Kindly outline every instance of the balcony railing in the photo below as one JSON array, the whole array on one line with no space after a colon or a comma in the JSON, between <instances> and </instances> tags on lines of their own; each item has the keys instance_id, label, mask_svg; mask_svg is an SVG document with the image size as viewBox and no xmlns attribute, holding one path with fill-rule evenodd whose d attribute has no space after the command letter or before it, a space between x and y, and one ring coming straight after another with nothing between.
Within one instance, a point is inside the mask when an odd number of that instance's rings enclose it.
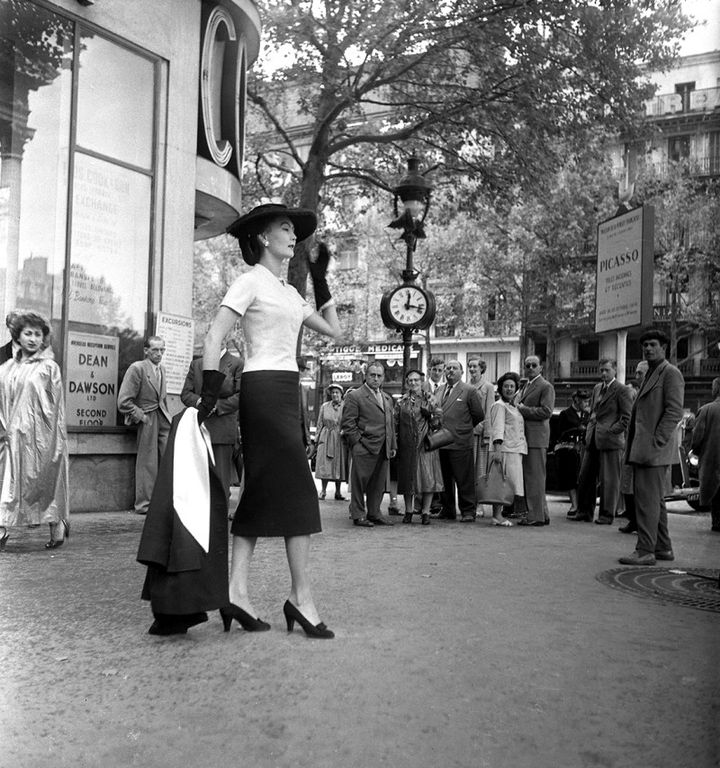
<instances>
[{"instance_id":1,"label":"balcony railing","mask_svg":"<svg viewBox=\"0 0 720 768\"><path fill-rule=\"evenodd\" d=\"M720 87L694 90L689 93L689 98L686 103L687 109L683 108L683 98L681 94L674 93L670 94L662 94L644 103L646 116L651 117L659 117L670 116L685 113L695 113L708 112L720 107Z\"/></svg>"},{"instance_id":2,"label":"balcony railing","mask_svg":"<svg viewBox=\"0 0 720 768\"><path fill-rule=\"evenodd\" d=\"M593 361L570 361L570 378L578 380L590 380L599 381L599 360ZM703 377L720 375L720 358L700 359L700 376ZM678 368L684 376L694 376L695 359L691 358L678 363ZM626 359L626 380L632 380L635 370L640 360L636 359Z\"/></svg>"}]
</instances>

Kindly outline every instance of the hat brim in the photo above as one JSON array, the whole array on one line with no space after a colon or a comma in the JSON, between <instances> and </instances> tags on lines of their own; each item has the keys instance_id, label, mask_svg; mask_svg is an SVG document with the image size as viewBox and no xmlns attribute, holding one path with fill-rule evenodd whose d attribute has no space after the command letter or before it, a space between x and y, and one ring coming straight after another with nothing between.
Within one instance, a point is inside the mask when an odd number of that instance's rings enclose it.
<instances>
[{"instance_id":1,"label":"hat brim","mask_svg":"<svg viewBox=\"0 0 720 768\"><path fill-rule=\"evenodd\" d=\"M336 384L332 384L326 387L326 393L329 394L334 390L335 390L339 391L342 395L344 392L344 390L342 386Z\"/></svg>"},{"instance_id":2,"label":"hat brim","mask_svg":"<svg viewBox=\"0 0 720 768\"><path fill-rule=\"evenodd\" d=\"M281 204L262 204L241 216L228 226L226 231L239 239L255 231L262 222L284 217L288 218L292 222L298 242L306 239L313 234L317 226L317 218L315 213L309 209L291 208Z\"/></svg>"}]
</instances>

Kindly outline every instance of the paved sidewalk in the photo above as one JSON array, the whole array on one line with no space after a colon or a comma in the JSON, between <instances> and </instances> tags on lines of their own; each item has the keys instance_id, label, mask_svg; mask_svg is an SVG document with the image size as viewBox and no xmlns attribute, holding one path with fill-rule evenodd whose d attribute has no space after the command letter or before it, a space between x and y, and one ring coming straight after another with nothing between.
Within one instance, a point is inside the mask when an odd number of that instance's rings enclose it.
<instances>
[{"instance_id":1,"label":"paved sidewalk","mask_svg":"<svg viewBox=\"0 0 720 768\"><path fill-rule=\"evenodd\" d=\"M633 536L618 534L618 528L566 522L567 504L552 496L550 527L493 529L486 519L469 524L434 521L430 527L353 528L347 517L347 502L322 501L324 534L313 539L312 571L322 617L337 634L333 641L308 640L298 631L286 633L281 609L289 587L282 540L260 540L252 570L253 597L261 617L271 622L272 631L254 635L235 628L226 635L217 614L182 638L148 637L149 606L138 599L145 570L133 560L144 519L129 512L76 514L69 543L53 553L41 549L48 529L15 531L0 561L0 766L18 768L187 767L446 768L705 768L720 765L720 614L629 595L598 582L596 574L619 566L616 559L634 548ZM710 533L708 515L672 513L670 523L677 559L670 567L720 569L720 535Z\"/></svg>"}]
</instances>

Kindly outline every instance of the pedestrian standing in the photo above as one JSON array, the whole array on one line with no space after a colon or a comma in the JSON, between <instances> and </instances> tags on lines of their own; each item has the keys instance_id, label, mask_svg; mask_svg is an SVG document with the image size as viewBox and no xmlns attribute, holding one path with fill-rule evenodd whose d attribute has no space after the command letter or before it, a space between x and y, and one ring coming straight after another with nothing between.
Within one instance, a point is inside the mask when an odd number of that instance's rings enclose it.
<instances>
[{"instance_id":1,"label":"pedestrian standing","mask_svg":"<svg viewBox=\"0 0 720 768\"><path fill-rule=\"evenodd\" d=\"M657 560L674 560L674 555L667 523L667 513L664 497L670 489L670 467L677 453L676 428L683 414L684 381L679 369L667 361L666 356L669 340L665 333L658 329L649 329L640 336L644 358L648 363L649 369L633 405L628 432L625 460L632 472L632 483L638 532L638 538L635 551L629 556L620 558L619 563L627 565L652 565Z\"/></svg>"},{"instance_id":2,"label":"pedestrian standing","mask_svg":"<svg viewBox=\"0 0 720 768\"><path fill-rule=\"evenodd\" d=\"M711 390L713 401L702 406L698 411L692 435L692 449L699 457L700 502L701 506L709 506L711 513L711 531L720 533L720 377L713 379Z\"/></svg>"},{"instance_id":3,"label":"pedestrian standing","mask_svg":"<svg viewBox=\"0 0 720 768\"><path fill-rule=\"evenodd\" d=\"M538 527L550 524L545 492L546 480L546 460L550 434L549 420L553 412L555 400L555 392L553 386L542 375L543 368L539 356L531 355L526 358L524 364L527 381L516 396L515 403L524 420L524 427L528 450L527 454L523 456L523 475L527 516L519 521L517 525Z\"/></svg>"},{"instance_id":4,"label":"pedestrian standing","mask_svg":"<svg viewBox=\"0 0 720 768\"><path fill-rule=\"evenodd\" d=\"M585 451L579 478L578 511L575 520L593 521L597 491L599 491L600 507L596 523L612 525L620 504L622 457L632 405L629 389L616 380L616 360L605 359L600 361L599 370L601 382L594 387L591 403L591 412L585 435Z\"/></svg>"},{"instance_id":5,"label":"pedestrian standing","mask_svg":"<svg viewBox=\"0 0 720 768\"><path fill-rule=\"evenodd\" d=\"M147 513L161 458L165 450L170 429L171 418L166 399L166 374L162 361L165 350L165 341L157 335L146 338L144 345L144 360L133 362L126 371L118 395L118 409L124 416L126 425L137 425L135 476L135 512L143 516Z\"/></svg>"},{"instance_id":6,"label":"pedestrian standing","mask_svg":"<svg viewBox=\"0 0 720 768\"><path fill-rule=\"evenodd\" d=\"M443 414L443 424L452 434L453 440L450 444L439 448L444 489L442 495L443 507L438 517L455 521L459 507L462 522L473 523L476 517L474 460L473 453L473 428L485 418L479 393L476 388L462 381L463 367L458 360L447 361L445 372L446 382L438 391L437 397Z\"/></svg>"},{"instance_id":7,"label":"pedestrian standing","mask_svg":"<svg viewBox=\"0 0 720 768\"><path fill-rule=\"evenodd\" d=\"M50 539L45 545L45 549L54 549L62 545L69 534L68 455L63 386L60 372L49 343L50 329L46 321L37 313L23 312L12 316L10 328L13 342L19 346L19 352L0 367L0 552L5 549L9 536L8 527L20 525L37 526L48 523L50 530Z\"/></svg>"},{"instance_id":8,"label":"pedestrian standing","mask_svg":"<svg viewBox=\"0 0 720 768\"><path fill-rule=\"evenodd\" d=\"M326 392L330 399L322 404L318 413L316 444L316 466L315 477L321 480L321 488L320 499L326 499L328 482L335 482L335 500L344 501L345 497L341 494L341 483L347 479L347 463L345 451L345 444L341 436L341 421L343 406L343 387L333 383L326 388Z\"/></svg>"},{"instance_id":9,"label":"pedestrian standing","mask_svg":"<svg viewBox=\"0 0 720 768\"><path fill-rule=\"evenodd\" d=\"M359 527L392 526L393 522L381 512L380 506L387 482L388 461L396 455L396 440L393 419L393 399L381 390L385 375L384 366L376 360L367 366L364 384L346 395L341 422L341 430L350 447L351 458L350 481L351 496L350 511L354 525Z\"/></svg>"}]
</instances>

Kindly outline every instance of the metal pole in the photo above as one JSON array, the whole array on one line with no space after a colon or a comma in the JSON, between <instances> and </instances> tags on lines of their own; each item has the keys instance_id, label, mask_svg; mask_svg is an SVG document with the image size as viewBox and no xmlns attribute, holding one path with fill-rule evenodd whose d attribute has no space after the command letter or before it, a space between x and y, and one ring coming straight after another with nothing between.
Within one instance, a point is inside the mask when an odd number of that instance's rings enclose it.
<instances>
[{"instance_id":1,"label":"metal pole","mask_svg":"<svg viewBox=\"0 0 720 768\"><path fill-rule=\"evenodd\" d=\"M411 365L412 339L412 329L406 328L402 332L403 342L403 360L402 383L401 392L406 392L406 377ZM406 267L402 276L405 283L410 284L414 282L413 254L415 244L415 240L410 231L406 230L407 237L406 238Z\"/></svg>"}]
</instances>

